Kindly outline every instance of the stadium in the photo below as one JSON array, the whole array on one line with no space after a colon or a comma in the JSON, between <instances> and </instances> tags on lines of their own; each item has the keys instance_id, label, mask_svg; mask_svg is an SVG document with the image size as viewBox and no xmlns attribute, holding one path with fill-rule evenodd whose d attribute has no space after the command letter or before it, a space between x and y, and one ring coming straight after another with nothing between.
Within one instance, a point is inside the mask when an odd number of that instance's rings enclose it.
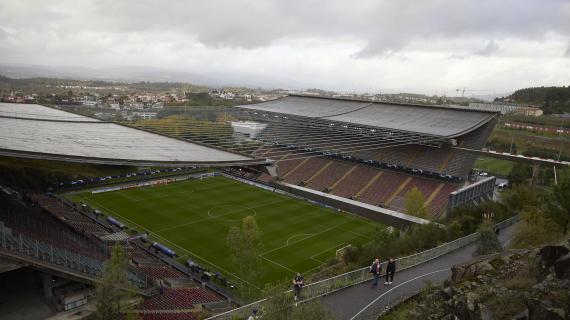
<instances>
[{"instance_id":1,"label":"stadium","mask_svg":"<svg viewBox=\"0 0 570 320\"><path fill-rule=\"evenodd\" d=\"M473 180L472 170L476 157L496 125L499 113L438 106L386 103L361 100L300 95L289 95L271 101L234 107L186 108L160 119L139 121L129 126L99 120L43 106L0 104L0 154L7 157L124 166L139 168L132 172L87 180L61 181L44 193L22 193L7 186L2 186L0 220L3 281L8 289L16 285L5 278L16 272L35 272L49 301L62 313L86 305L93 294L93 284L99 281L113 246L120 245L129 256L128 279L140 300L132 310L141 319L231 319L243 317L252 309L241 309L258 299L268 284L288 282L297 271L309 278L346 249L363 245L381 230L408 228L440 221L455 207L493 198L496 177ZM253 217L262 233L261 272L253 278L232 262L227 237L232 227L240 227L245 217ZM428 215L419 216L408 210L406 203L411 190L420 190ZM336 281L334 290L324 289L324 280L310 292L317 297L345 286ZM52 314L41 298L35 297L39 307L34 311L46 317Z\"/></svg>"}]
</instances>

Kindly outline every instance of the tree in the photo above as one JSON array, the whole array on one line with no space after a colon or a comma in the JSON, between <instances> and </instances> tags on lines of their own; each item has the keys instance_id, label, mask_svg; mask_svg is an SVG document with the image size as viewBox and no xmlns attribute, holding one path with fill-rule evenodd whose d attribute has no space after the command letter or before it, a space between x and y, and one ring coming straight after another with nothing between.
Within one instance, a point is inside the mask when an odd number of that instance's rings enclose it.
<instances>
[{"instance_id":1,"label":"tree","mask_svg":"<svg viewBox=\"0 0 570 320\"><path fill-rule=\"evenodd\" d=\"M497 238L497 236L494 229L494 225L490 222L483 222L480 226L478 230L479 234L476 253L479 255L485 255L494 253L502 251L502 247L500 243Z\"/></svg>"},{"instance_id":2,"label":"tree","mask_svg":"<svg viewBox=\"0 0 570 320\"><path fill-rule=\"evenodd\" d=\"M101 320L114 319L120 319L122 314L128 312L128 303L134 296L134 290L128 280L127 272L128 264L128 259L125 254L123 248L119 246L112 247L111 258L105 264L101 280L96 286L95 294L96 304L96 310L93 315L95 319Z\"/></svg>"},{"instance_id":3,"label":"tree","mask_svg":"<svg viewBox=\"0 0 570 320\"><path fill-rule=\"evenodd\" d=\"M558 239L560 235L557 225L550 219L549 215L545 214L539 207L530 206L525 208L521 215L521 221L517 228L513 242L513 247L520 248L536 247Z\"/></svg>"},{"instance_id":4,"label":"tree","mask_svg":"<svg viewBox=\"0 0 570 320\"><path fill-rule=\"evenodd\" d=\"M428 218L429 214L429 210L426 205L424 196L422 192L418 188L414 186L406 195L405 204L406 213L417 217L424 218Z\"/></svg>"},{"instance_id":5,"label":"tree","mask_svg":"<svg viewBox=\"0 0 570 320\"><path fill-rule=\"evenodd\" d=\"M509 190L504 191L501 196L501 202L513 213L519 213L523 211L525 207L530 206L539 206L541 194L540 194L539 190L532 188L527 185L518 185L513 188Z\"/></svg>"},{"instance_id":6,"label":"tree","mask_svg":"<svg viewBox=\"0 0 570 320\"><path fill-rule=\"evenodd\" d=\"M560 227L564 235L567 235L570 222L570 172L565 172L562 176L559 184L554 186L548 203L548 213L552 220L554 220Z\"/></svg>"},{"instance_id":7,"label":"tree","mask_svg":"<svg viewBox=\"0 0 570 320\"><path fill-rule=\"evenodd\" d=\"M262 258L260 256L263 250L262 233L257 224L253 216L247 216L242 221L241 229L235 226L230 229L226 239L231 252L230 255L231 262L235 265L240 276L250 281L255 279L260 275Z\"/></svg>"},{"instance_id":8,"label":"tree","mask_svg":"<svg viewBox=\"0 0 570 320\"><path fill-rule=\"evenodd\" d=\"M532 167L528 165L519 163L515 163L512 168L510 173L509 174L508 178L511 185L518 185L524 183L529 179L532 177Z\"/></svg>"},{"instance_id":9,"label":"tree","mask_svg":"<svg viewBox=\"0 0 570 320\"><path fill-rule=\"evenodd\" d=\"M328 319L332 320L336 318L331 312L324 307L320 299L317 299L299 304L294 307L292 294L286 292L290 287L289 282L282 284L270 285L265 288L263 296L268 298L263 307L263 319L280 320L313 320Z\"/></svg>"}]
</instances>

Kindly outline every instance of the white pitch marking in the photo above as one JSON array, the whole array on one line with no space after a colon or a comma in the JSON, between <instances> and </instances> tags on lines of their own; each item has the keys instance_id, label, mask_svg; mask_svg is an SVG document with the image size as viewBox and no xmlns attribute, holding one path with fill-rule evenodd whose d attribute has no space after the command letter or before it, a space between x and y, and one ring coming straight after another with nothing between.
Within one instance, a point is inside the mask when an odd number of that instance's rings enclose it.
<instances>
[{"instance_id":1,"label":"white pitch marking","mask_svg":"<svg viewBox=\"0 0 570 320\"><path fill-rule=\"evenodd\" d=\"M296 244L294 243L296 243L313 237L323 233L331 230L335 228L337 228L337 226L331 226L333 227L324 230L320 232L312 234L312 235L306 238L304 238L300 240L294 241L288 245ZM276 251L283 248L287 247L288 246L287 244L270 250L262 253L261 255L265 255L272 252Z\"/></svg>"},{"instance_id":2,"label":"white pitch marking","mask_svg":"<svg viewBox=\"0 0 570 320\"><path fill-rule=\"evenodd\" d=\"M421 275L414 278L406 281L396 286L385 292L379 296L353 316L350 320L354 320L355 319L363 312L368 308L371 306L384 296L394 290L401 286L402 286L408 283L416 280L426 276L441 272L451 270L448 268L446 268Z\"/></svg>"},{"instance_id":3,"label":"white pitch marking","mask_svg":"<svg viewBox=\"0 0 570 320\"><path fill-rule=\"evenodd\" d=\"M288 246L291 239L293 239L299 236L310 236L314 234L304 233L299 233L301 234L296 234L287 239L286 244L286 246ZM298 240L301 241L303 240Z\"/></svg>"}]
</instances>

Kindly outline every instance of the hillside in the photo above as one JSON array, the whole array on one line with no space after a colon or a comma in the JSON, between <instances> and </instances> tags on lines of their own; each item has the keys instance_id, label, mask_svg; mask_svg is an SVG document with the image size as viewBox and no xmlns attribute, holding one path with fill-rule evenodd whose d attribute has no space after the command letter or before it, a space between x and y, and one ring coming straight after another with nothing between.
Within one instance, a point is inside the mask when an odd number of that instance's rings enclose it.
<instances>
[{"instance_id":1,"label":"hillside","mask_svg":"<svg viewBox=\"0 0 570 320\"><path fill-rule=\"evenodd\" d=\"M541 106L546 114L570 112L570 86L563 86L561 87L535 87L516 90L513 94L505 98L499 99L505 101L509 100L518 103L522 103L535 104Z\"/></svg>"},{"instance_id":2,"label":"hillside","mask_svg":"<svg viewBox=\"0 0 570 320\"><path fill-rule=\"evenodd\" d=\"M558 245L552 245L533 250L511 250L498 254L483 257L466 264L452 267L452 279L441 286L430 287L391 310L379 318L383 320L418 319L462 319L472 320L495 319L516 319L559 320L568 319L570 308L570 297L568 293L570 289L570 242L566 241Z\"/></svg>"}]
</instances>

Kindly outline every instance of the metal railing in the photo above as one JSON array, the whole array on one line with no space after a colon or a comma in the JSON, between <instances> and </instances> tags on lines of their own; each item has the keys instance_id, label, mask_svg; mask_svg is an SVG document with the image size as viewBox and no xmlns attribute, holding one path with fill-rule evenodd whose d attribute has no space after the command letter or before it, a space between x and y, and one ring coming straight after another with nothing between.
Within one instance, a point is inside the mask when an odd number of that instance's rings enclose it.
<instances>
[{"instance_id":1,"label":"metal railing","mask_svg":"<svg viewBox=\"0 0 570 320\"><path fill-rule=\"evenodd\" d=\"M369 272L369 267L366 267L306 285L303 289L303 301L309 301L358 284L371 280L372 276ZM399 271L411 268L442 256L464 247L473 243L478 239L478 232L466 236L427 250L421 252L397 259L396 262ZM206 320L226 320L245 319L252 314L253 310L264 310L264 305L267 299L263 299L247 305L210 317ZM519 220L517 215L494 225L501 230L506 228L514 224ZM383 270L386 270L385 266L387 262L382 263ZM269 310L264 311L269 312Z\"/></svg>"},{"instance_id":2,"label":"metal railing","mask_svg":"<svg viewBox=\"0 0 570 320\"><path fill-rule=\"evenodd\" d=\"M12 229L6 227L0 221L0 253L4 252L5 254L44 266L51 266L62 272L68 272L82 278L95 281L101 276L103 269L103 261L69 251L61 248L56 245L49 244L39 240L29 238L21 234L14 234ZM146 278L142 278L135 272L128 271L128 280L139 289L148 288L149 284Z\"/></svg>"}]
</instances>

